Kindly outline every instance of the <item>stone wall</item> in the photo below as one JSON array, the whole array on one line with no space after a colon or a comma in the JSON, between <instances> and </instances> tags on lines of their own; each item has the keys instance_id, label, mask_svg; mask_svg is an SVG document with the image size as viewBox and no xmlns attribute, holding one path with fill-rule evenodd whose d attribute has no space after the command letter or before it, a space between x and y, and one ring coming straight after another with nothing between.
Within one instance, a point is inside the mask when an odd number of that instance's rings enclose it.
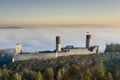
<instances>
[{"instance_id":1,"label":"stone wall","mask_svg":"<svg viewBox=\"0 0 120 80\"><path fill-rule=\"evenodd\" d=\"M29 60L38 59L39 60L44 59L55 58L55 56L56 58L55 53L35 53L33 54L24 54L14 55L13 57L15 62L16 61L25 60Z\"/></svg>"},{"instance_id":2,"label":"stone wall","mask_svg":"<svg viewBox=\"0 0 120 80\"><path fill-rule=\"evenodd\" d=\"M93 54L93 52L91 52L86 48L81 48L79 49L70 49L69 52L64 52L60 51L62 52L50 53L38 53L24 54L15 55L13 56L14 60L14 61L27 60L31 60L35 59L39 60L43 59L43 60L47 59L56 58L62 56L76 55L82 55L89 54Z\"/></svg>"},{"instance_id":3,"label":"stone wall","mask_svg":"<svg viewBox=\"0 0 120 80\"><path fill-rule=\"evenodd\" d=\"M64 56L75 55L79 55L92 54L94 52L90 52L87 48L82 48L78 49L70 49L69 52L59 52L57 53L58 57L60 56Z\"/></svg>"}]
</instances>

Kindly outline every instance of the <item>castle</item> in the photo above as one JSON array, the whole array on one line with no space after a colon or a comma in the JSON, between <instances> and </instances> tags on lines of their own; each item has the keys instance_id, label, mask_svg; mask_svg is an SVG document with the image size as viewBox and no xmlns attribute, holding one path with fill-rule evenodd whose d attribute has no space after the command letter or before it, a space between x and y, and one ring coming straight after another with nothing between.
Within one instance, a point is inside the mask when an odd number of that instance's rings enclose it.
<instances>
[{"instance_id":1,"label":"castle","mask_svg":"<svg viewBox=\"0 0 120 80\"><path fill-rule=\"evenodd\" d=\"M73 45L69 45L65 47L61 47L61 38L60 36L56 36L56 49L53 51L41 51L33 53L26 53L22 52L22 49L20 44L18 44L20 43L16 44L16 48L13 50L13 54L9 56L12 56L12 62L16 61L27 60L31 60L35 59L39 60L43 59L43 60L47 59L56 58L62 56L77 55L93 54L99 53L99 46L92 46L92 35L89 33L87 33L86 36L86 47L74 47ZM9 50L7 54L9 55Z\"/></svg>"}]
</instances>

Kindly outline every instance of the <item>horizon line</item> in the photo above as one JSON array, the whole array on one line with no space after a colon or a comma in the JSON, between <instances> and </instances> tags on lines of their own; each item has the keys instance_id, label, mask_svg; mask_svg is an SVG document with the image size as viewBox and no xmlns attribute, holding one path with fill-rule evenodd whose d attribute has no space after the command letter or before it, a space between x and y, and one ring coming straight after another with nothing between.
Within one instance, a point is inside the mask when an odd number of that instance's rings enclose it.
<instances>
[{"instance_id":1,"label":"horizon line","mask_svg":"<svg viewBox=\"0 0 120 80\"><path fill-rule=\"evenodd\" d=\"M22 26L84 26L93 25L94 26L99 25L103 26L101 25L108 26L110 25L113 26L111 25L116 26L120 26L120 24L32 24L34 25L30 24L0 24L0 26L4 27L2 26L7 27L11 27L16 26L14 27L19 26L17 27Z\"/></svg>"}]
</instances>

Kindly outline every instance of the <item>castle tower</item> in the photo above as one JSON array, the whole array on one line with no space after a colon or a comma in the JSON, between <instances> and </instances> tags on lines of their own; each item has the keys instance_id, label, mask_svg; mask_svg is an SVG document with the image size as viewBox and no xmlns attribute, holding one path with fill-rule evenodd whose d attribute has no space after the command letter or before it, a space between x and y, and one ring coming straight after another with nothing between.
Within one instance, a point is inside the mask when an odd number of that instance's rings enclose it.
<instances>
[{"instance_id":1,"label":"castle tower","mask_svg":"<svg viewBox=\"0 0 120 80\"><path fill-rule=\"evenodd\" d=\"M16 55L22 53L21 45L18 43L16 44L15 53Z\"/></svg>"},{"instance_id":2,"label":"castle tower","mask_svg":"<svg viewBox=\"0 0 120 80\"><path fill-rule=\"evenodd\" d=\"M88 48L89 49L92 45L92 37L90 33L88 32L87 31L86 40L86 48Z\"/></svg>"},{"instance_id":3,"label":"castle tower","mask_svg":"<svg viewBox=\"0 0 120 80\"><path fill-rule=\"evenodd\" d=\"M61 51L61 45L60 36L56 36L56 51Z\"/></svg>"}]
</instances>

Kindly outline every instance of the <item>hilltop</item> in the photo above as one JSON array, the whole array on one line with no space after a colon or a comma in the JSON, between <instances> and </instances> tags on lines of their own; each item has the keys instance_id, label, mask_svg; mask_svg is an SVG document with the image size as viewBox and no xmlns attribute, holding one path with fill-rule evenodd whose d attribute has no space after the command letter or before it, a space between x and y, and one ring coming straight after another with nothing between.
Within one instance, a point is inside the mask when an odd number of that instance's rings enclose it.
<instances>
[{"instance_id":1,"label":"hilltop","mask_svg":"<svg viewBox=\"0 0 120 80\"><path fill-rule=\"evenodd\" d=\"M120 68L119 70L120 64L120 53L111 53L109 54L104 55L100 54L98 56L98 54L80 55L65 56L52 59L42 60L34 60L18 61L13 63L9 63L2 66L1 67L0 73L6 70L7 74L8 74L7 78L11 77L9 75L15 75L16 73L20 75L22 79L31 80L39 80L35 78L38 78L38 72L40 76L41 74L41 80L80 80L78 79L83 80L119 80L120 78ZM3 77L0 77L0 79L3 79ZM2 74L1 76L6 76ZM31 79L28 77L32 77Z\"/></svg>"}]
</instances>

